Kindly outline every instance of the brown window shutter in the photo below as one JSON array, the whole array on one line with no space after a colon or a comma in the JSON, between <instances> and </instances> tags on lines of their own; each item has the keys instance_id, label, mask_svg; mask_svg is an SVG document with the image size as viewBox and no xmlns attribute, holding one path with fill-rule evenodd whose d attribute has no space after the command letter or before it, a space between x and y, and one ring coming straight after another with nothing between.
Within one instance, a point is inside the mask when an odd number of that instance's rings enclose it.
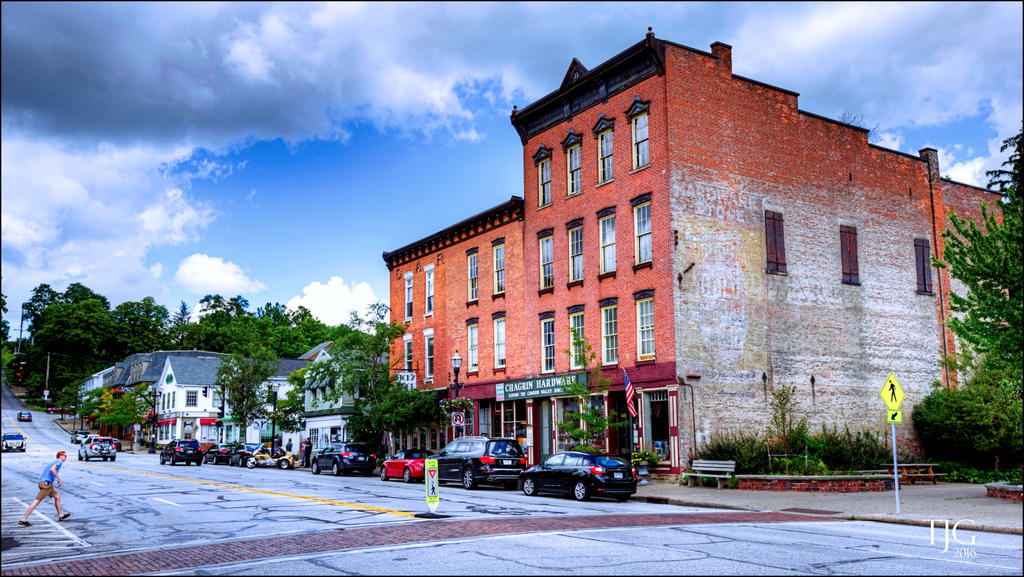
<instances>
[{"instance_id":1,"label":"brown window shutter","mask_svg":"<svg viewBox=\"0 0 1024 577\"><path fill-rule=\"evenodd\" d=\"M932 285L930 265L930 247L927 239L915 239L915 251L917 274L917 291L923 293L932 293Z\"/></svg>"},{"instance_id":2,"label":"brown window shutter","mask_svg":"<svg viewBox=\"0 0 1024 577\"><path fill-rule=\"evenodd\" d=\"M855 227L840 225L841 247L842 269L842 279L844 283L859 284L859 270L857 250L857 231Z\"/></svg>"},{"instance_id":3,"label":"brown window shutter","mask_svg":"<svg viewBox=\"0 0 1024 577\"><path fill-rule=\"evenodd\" d=\"M771 211L765 211L765 221L767 252L767 271L786 273L786 265L784 243L783 221L782 214Z\"/></svg>"}]
</instances>

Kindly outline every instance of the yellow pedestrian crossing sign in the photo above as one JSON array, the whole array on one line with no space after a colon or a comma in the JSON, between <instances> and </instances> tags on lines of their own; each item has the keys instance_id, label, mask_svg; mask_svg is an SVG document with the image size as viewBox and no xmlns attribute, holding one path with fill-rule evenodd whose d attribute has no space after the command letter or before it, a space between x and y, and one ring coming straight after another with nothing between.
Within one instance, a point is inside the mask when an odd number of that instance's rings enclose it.
<instances>
[{"instance_id":1,"label":"yellow pedestrian crossing sign","mask_svg":"<svg viewBox=\"0 0 1024 577\"><path fill-rule=\"evenodd\" d=\"M424 461L425 469L425 477L426 499L427 505L431 513L435 512L439 502L438 487L438 459L428 459Z\"/></svg>"},{"instance_id":2,"label":"yellow pedestrian crossing sign","mask_svg":"<svg viewBox=\"0 0 1024 577\"><path fill-rule=\"evenodd\" d=\"M892 423L902 423L902 410L886 410L887 422Z\"/></svg>"},{"instance_id":3,"label":"yellow pedestrian crossing sign","mask_svg":"<svg viewBox=\"0 0 1024 577\"><path fill-rule=\"evenodd\" d=\"M901 387L894 374L891 372L881 390L879 395L890 411L898 411L905 396L904 392Z\"/></svg>"}]
</instances>

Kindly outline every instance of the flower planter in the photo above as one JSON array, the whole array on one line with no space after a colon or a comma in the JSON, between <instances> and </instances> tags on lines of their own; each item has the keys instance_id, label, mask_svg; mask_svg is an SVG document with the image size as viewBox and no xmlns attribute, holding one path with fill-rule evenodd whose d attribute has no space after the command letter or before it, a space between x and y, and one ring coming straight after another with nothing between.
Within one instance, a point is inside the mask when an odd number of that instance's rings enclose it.
<instances>
[{"instance_id":1,"label":"flower planter","mask_svg":"<svg viewBox=\"0 0 1024 577\"><path fill-rule=\"evenodd\" d=\"M893 480L892 476L873 475L796 476L782 475L736 475L739 489L744 490L817 492L826 493L878 492L893 490Z\"/></svg>"}]
</instances>

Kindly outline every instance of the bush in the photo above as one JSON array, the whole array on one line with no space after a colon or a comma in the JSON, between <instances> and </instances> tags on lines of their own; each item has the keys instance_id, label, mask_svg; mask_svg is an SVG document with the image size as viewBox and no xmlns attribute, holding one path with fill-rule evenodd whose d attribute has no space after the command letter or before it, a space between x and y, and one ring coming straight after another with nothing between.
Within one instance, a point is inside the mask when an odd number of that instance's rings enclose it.
<instances>
[{"instance_id":1,"label":"bush","mask_svg":"<svg viewBox=\"0 0 1024 577\"><path fill-rule=\"evenodd\" d=\"M891 451L884 439L866 430L852 434L847 425L841 434L834 424L831 430L823 425L820 433L809 438L807 447L809 454L822 461L832 470L845 471L872 469L878 469L881 464L892 460Z\"/></svg>"},{"instance_id":2,"label":"bush","mask_svg":"<svg viewBox=\"0 0 1024 577\"><path fill-rule=\"evenodd\" d=\"M944 461L937 463L937 469L948 474L943 480L949 482L974 483L979 484L998 482L1004 482L1012 484L1022 484L1024 476L1020 467L1013 471L999 471L978 469L955 462Z\"/></svg>"},{"instance_id":3,"label":"bush","mask_svg":"<svg viewBox=\"0 0 1024 577\"><path fill-rule=\"evenodd\" d=\"M1001 469L1013 469L1022 464L1022 408L1020 392L1001 383L996 375L979 368L968 383L957 389L938 388L912 409L915 428L924 448L931 459L957 462L974 467Z\"/></svg>"},{"instance_id":4,"label":"bush","mask_svg":"<svg viewBox=\"0 0 1024 577\"><path fill-rule=\"evenodd\" d=\"M726 431L711 436L707 444L700 448L696 458L711 460L731 460L736 462L735 474L755 474L764 472L768 470L768 448L767 441L760 436L739 431Z\"/></svg>"}]
</instances>

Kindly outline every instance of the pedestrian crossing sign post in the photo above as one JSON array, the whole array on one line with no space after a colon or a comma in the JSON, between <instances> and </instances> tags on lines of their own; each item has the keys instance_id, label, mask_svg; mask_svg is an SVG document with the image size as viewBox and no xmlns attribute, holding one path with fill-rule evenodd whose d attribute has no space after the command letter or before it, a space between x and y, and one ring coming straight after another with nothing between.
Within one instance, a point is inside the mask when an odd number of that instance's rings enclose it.
<instances>
[{"instance_id":1,"label":"pedestrian crossing sign post","mask_svg":"<svg viewBox=\"0 0 1024 577\"><path fill-rule=\"evenodd\" d=\"M887 422L892 423L902 423L902 410L886 410Z\"/></svg>"},{"instance_id":2,"label":"pedestrian crossing sign post","mask_svg":"<svg viewBox=\"0 0 1024 577\"><path fill-rule=\"evenodd\" d=\"M426 502L431 514L435 512L439 503L438 484L438 463L437 459L429 459L424 462L425 468Z\"/></svg>"},{"instance_id":3,"label":"pedestrian crossing sign post","mask_svg":"<svg viewBox=\"0 0 1024 577\"><path fill-rule=\"evenodd\" d=\"M896 514L900 514L899 483L897 449L897 441L895 423L902 423L902 412L900 408L905 395L894 373L891 372L880 390L879 395L887 407L886 416L891 428L892 437L893 463L894 489L896 504Z\"/></svg>"},{"instance_id":4,"label":"pedestrian crossing sign post","mask_svg":"<svg viewBox=\"0 0 1024 577\"><path fill-rule=\"evenodd\" d=\"M896 411L900 409L900 406L905 396L904 392L894 374L890 373L879 393L879 395L890 411Z\"/></svg>"}]
</instances>

